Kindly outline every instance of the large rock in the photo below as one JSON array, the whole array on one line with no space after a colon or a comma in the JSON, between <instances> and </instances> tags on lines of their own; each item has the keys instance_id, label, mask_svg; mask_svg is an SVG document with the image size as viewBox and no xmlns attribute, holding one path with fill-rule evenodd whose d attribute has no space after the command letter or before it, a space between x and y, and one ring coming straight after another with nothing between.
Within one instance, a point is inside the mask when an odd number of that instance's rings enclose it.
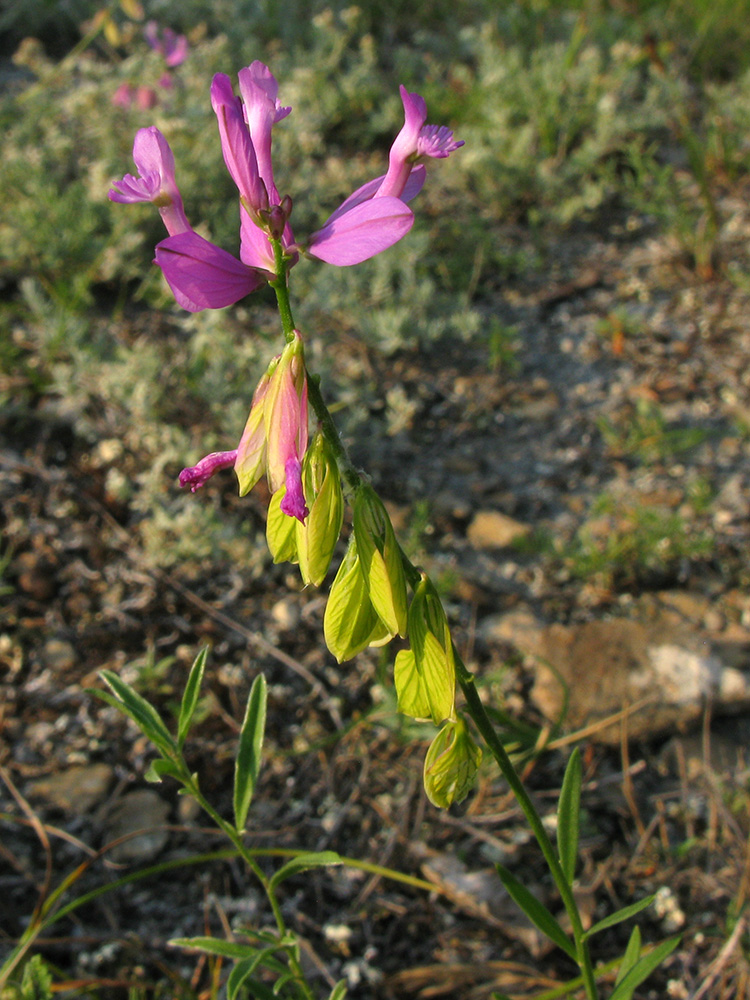
<instances>
[{"instance_id":1,"label":"large rock","mask_svg":"<svg viewBox=\"0 0 750 1000\"><path fill-rule=\"evenodd\" d=\"M668 601L656 608L653 602L636 609L642 620L615 618L573 625L544 625L520 610L494 620L485 630L486 637L512 644L525 655L534 672L532 701L549 721L561 721L567 731L596 727L589 737L607 743L618 743L623 733L621 719L603 725L607 719L629 709L625 724L628 738L643 738L685 729L701 717L708 702L715 713L741 710L750 704L750 633L735 628L712 632L686 621Z\"/></svg>"}]
</instances>

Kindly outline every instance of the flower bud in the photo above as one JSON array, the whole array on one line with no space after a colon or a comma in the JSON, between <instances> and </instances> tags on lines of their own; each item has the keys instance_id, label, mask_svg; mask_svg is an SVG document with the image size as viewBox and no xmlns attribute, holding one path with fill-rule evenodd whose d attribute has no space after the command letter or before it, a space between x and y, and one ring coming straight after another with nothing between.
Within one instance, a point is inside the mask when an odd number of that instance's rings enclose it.
<instances>
[{"instance_id":1,"label":"flower bud","mask_svg":"<svg viewBox=\"0 0 750 1000\"><path fill-rule=\"evenodd\" d=\"M280 506L284 513L303 521L308 512L303 493L301 479L301 462L307 447L308 423L307 378L301 336L295 331L293 340L286 345L271 376L263 408L266 443L266 470L270 488L275 493L284 484L287 490Z\"/></svg>"},{"instance_id":2,"label":"flower bud","mask_svg":"<svg viewBox=\"0 0 750 1000\"><path fill-rule=\"evenodd\" d=\"M287 515L281 508L286 492L286 487L282 486L271 498L267 514L266 535L267 541L274 563L289 562L295 563L299 562L297 547L295 527L299 522L294 518Z\"/></svg>"},{"instance_id":3,"label":"flower bud","mask_svg":"<svg viewBox=\"0 0 750 1000\"><path fill-rule=\"evenodd\" d=\"M356 538L352 533L346 553L332 585L324 617L324 636L328 648L339 662L349 659L370 645L381 645L393 636L383 624L371 603L366 582L361 567Z\"/></svg>"},{"instance_id":4,"label":"flower bud","mask_svg":"<svg viewBox=\"0 0 750 1000\"><path fill-rule=\"evenodd\" d=\"M399 697L399 710L402 703L407 706L413 701L421 708L429 704L429 714L436 726L446 719L455 719L455 663L449 626L439 597L431 581L423 574L408 611L408 631L416 677L406 671L407 663L402 663ZM406 714L412 714L405 707Z\"/></svg>"},{"instance_id":5,"label":"flower bud","mask_svg":"<svg viewBox=\"0 0 750 1000\"><path fill-rule=\"evenodd\" d=\"M254 393L249 416L239 444L234 468L239 481L239 495L244 496L252 489L265 471L266 459L266 436L264 418L264 403L268 390L271 377L278 363L278 359L274 359L261 379Z\"/></svg>"},{"instance_id":6,"label":"flower bud","mask_svg":"<svg viewBox=\"0 0 750 1000\"><path fill-rule=\"evenodd\" d=\"M302 482L305 499L310 509L304 524L296 520L296 550L299 558L300 570L304 583L319 586L325 577L342 527L344 503L338 466L330 447L322 434L318 434L306 451L302 469Z\"/></svg>"},{"instance_id":7,"label":"flower bud","mask_svg":"<svg viewBox=\"0 0 750 1000\"><path fill-rule=\"evenodd\" d=\"M463 719L459 716L456 720L448 722L440 731L431 743L425 758L423 778L426 794L432 804L438 807L445 808L464 799L473 785L482 756L481 750L474 741Z\"/></svg>"},{"instance_id":8,"label":"flower bud","mask_svg":"<svg viewBox=\"0 0 750 1000\"><path fill-rule=\"evenodd\" d=\"M397 633L403 636L407 635L407 605L406 582L401 550L398 544L388 515L382 502L371 487L363 486L357 493L354 504L353 517L354 532L360 557L362 570L371 602L386 629L393 635Z\"/></svg>"}]
</instances>

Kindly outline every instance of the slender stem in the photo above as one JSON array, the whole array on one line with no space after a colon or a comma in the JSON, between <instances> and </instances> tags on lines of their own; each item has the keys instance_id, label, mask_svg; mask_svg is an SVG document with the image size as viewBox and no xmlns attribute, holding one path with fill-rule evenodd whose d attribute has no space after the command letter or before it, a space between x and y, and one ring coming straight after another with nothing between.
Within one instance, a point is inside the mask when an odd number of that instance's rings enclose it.
<instances>
[{"instance_id":1,"label":"slender stem","mask_svg":"<svg viewBox=\"0 0 750 1000\"><path fill-rule=\"evenodd\" d=\"M596 1000L598 994L587 941L583 939L584 932L577 904L548 835L537 811L490 720L476 689L474 676L469 672L454 647L458 682L466 700L467 709L501 770L526 818L546 861L570 920L588 1000Z\"/></svg>"},{"instance_id":2,"label":"slender stem","mask_svg":"<svg viewBox=\"0 0 750 1000\"><path fill-rule=\"evenodd\" d=\"M319 385L319 376L308 376L308 399L318 420L322 432L333 452L344 484L344 489L347 499L351 502L355 493L362 486L363 478L352 462L342 441L332 417L323 399Z\"/></svg>"},{"instance_id":3,"label":"slender stem","mask_svg":"<svg viewBox=\"0 0 750 1000\"><path fill-rule=\"evenodd\" d=\"M295 326L289 297L287 280L288 270L288 259L285 254L280 240L275 240L271 236L270 240L274 253L275 268L277 277L269 283L275 292L281 319L283 332L287 343L291 342L294 336Z\"/></svg>"}]
</instances>

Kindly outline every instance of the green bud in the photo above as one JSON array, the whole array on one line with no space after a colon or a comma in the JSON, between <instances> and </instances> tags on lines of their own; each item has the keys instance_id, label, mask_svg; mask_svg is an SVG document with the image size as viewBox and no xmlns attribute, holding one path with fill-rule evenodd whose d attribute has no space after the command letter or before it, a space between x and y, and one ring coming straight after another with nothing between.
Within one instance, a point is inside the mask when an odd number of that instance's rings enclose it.
<instances>
[{"instance_id":1,"label":"green bud","mask_svg":"<svg viewBox=\"0 0 750 1000\"><path fill-rule=\"evenodd\" d=\"M324 636L328 648L339 662L349 659L370 645L382 644L392 637L379 618L370 600L366 583L361 569L355 536L352 534L346 553L332 585L324 617Z\"/></svg>"},{"instance_id":2,"label":"green bud","mask_svg":"<svg viewBox=\"0 0 750 1000\"><path fill-rule=\"evenodd\" d=\"M398 701L398 711L417 720L426 721L432 719L432 710L424 681L417 668L413 651L409 649L403 649L397 653L394 665L394 680Z\"/></svg>"},{"instance_id":3,"label":"green bud","mask_svg":"<svg viewBox=\"0 0 750 1000\"><path fill-rule=\"evenodd\" d=\"M272 495L267 514L266 535L268 546L273 558L274 564L287 561L295 563L299 561L297 547L295 526L299 523L296 519L287 515L279 508L286 492L287 487L283 486Z\"/></svg>"},{"instance_id":4,"label":"green bud","mask_svg":"<svg viewBox=\"0 0 750 1000\"><path fill-rule=\"evenodd\" d=\"M455 719L455 663L450 629L439 597L431 581L423 574L408 611L408 633L422 692L430 707L429 714L436 725L447 719Z\"/></svg>"},{"instance_id":5,"label":"green bud","mask_svg":"<svg viewBox=\"0 0 750 1000\"><path fill-rule=\"evenodd\" d=\"M303 583L320 586L329 568L334 549L342 528L344 504L338 466L329 445L322 434L318 434L307 449L302 465L302 482L305 499L310 512L303 523L296 519L296 546Z\"/></svg>"},{"instance_id":6,"label":"green bud","mask_svg":"<svg viewBox=\"0 0 750 1000\"><path fill-rule=\"evenodd\" d=\"M406 582L401 550L398 544L388 515L382 502L371 487L365 486L358 490L354 504L353 524L363 572L372 604L381 620L391 634L407 635L407 605Z\"/></svg>"},{"instance_id":7,"label":"green bud","mask_svg":"<svg viewBox=\"0 0 750 1000\"><path fill-rule=\"evenodd\" d=\"M430 745L425 760L423 777L426 794L433 805L444 808L464 799L473 785L482 757L481 750L474 741L463 719L459 716L456 720L448 722L439 732Z\"/></svg>"}]
</instances>

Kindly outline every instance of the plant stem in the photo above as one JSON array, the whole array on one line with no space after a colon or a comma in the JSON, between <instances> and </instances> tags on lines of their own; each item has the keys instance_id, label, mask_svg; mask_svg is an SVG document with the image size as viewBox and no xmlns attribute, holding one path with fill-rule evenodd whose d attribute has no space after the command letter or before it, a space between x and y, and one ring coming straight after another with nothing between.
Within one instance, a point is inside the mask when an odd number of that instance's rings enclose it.
<instances>
[{"instance_id":1,"label":"plant stem","mask_svg":"<svg viewBox=\"0 0 750 1000\"><path fill-rule=\"evenodd\" d=\"M285 255L281 241L270 237L270 241L273 248L276 273L277 277L269 283L275 292L285 338L288 344L293 340L295 327L289 296L287 280L288 270L288 259Z\"/></svg>"}]
</instances>

